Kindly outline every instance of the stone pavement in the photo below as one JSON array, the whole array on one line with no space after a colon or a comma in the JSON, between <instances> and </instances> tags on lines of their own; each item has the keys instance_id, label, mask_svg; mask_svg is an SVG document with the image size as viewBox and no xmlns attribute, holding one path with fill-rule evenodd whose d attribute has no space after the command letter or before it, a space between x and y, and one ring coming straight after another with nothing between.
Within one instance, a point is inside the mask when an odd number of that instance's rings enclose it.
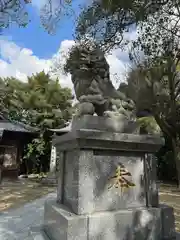
<instances>
[{"instance_id":1,"label":"stone pavement","mask_svg":"<svg viewBox=\"0 0 180 240\"><path fill-rule=\"evenodd\" d=\"M56 191L57 187L53 186L42 185L41 182L37 182L29 179L19 179L15 181L4 179L0 185L0 212L5 211L11 208L16 209L22 206L23 206L31 201L41 198L46 195L55 191Z\"/></svg>"},{"instance_id":2,"label":"stone pavement","mask_svg":"<svg viewBox=\"0 0 180 240\"><path fill-rule=\"evenodd\" d=\"M0 240L39 240L43 239L40 233L40 226L41 226L43 222L44 208L44 201L48 199L54 198L56 197L56 193L50 193L44 197L24 205L23 207L13 210L3 211L5 212L0 212Z\"/></svg>"},{"instance_id":3,"label":"stone pavement","mask_svg":"<svg viewBox=\"0 0 180 240\"><path fill-rule=\"evenodd\" d=\"M56 193L50 193L44 197L36 200L30 203L26 204L22 207L14 210L10 210L2 212L0 212L0 240L50 240L45 237L41 231L41 227L43 223L44 207L44 201L48 199L55 198L56 198ZM180 240L180 234L177 235L177 240Z\"/></svg>"}]
</instances>

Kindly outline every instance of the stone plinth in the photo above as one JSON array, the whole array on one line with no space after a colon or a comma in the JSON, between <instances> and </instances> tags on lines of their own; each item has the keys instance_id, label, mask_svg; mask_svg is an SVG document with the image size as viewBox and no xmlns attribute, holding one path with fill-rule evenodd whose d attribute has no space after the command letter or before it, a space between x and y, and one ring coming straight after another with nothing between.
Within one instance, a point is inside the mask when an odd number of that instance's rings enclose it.
<instances>
[{"instance_id":1,"label":"stone plinth","mask_svg":"<svg viewBox=\"0 0 180 240\"><path fill-rule=\"evenodd\" d=\"M50 239L57 240L97 240L101 239L106 240L112 239L113 240L171 240L175 239L175 231L174 222L171 221L173 216L172 207L164 206L157 208L152 207L148 208L138 208L122 210L112 211L97 212L92 214L86 215L77 215L72 211L64 205L58 204L54 199L45 203L45 213L44 230L46 234Z\"/></svg>"},{"instance_id":2,"label":"stone plinth","mask_svg":"<svg viewBox=\"0 0 180 240\"><path fill-rule=\"evenodd\" d=\"M149 154L157 150L162 143L161 139L157 137L136 135L91 131L79 130L65 135L56 140L57 147L57 151L64 152L64 157L64 176L61 172L61 180L59 177L59 186L62 181L64 186L59 187L58 197L58 201L70 207L77 214L94 213L92 212L100 211L120 209L136 207L142 207L148 205L157 206L158 202L153 199L157 199L156 181L147 182L148 180L155 176L154 171L149 172L149 168L152 164L153 159L145 153L149 152ZM111 186L110 178L114 175L118 166L121 166L128 170L132 176L126 178L136 185L122 194L121 189L113 187L109 189ZM149 175L147 180L145 175ZM64 199L60 199L62 195ZM153 183L153 189L151 186Z\"/></svg>"},{"instance_id":3,"label":"stone plinth","mask_svg":"<svg viewBox=\"0 0 180 240\"><path fill-rule=\"evenodd\" d=\"M114 132L123 133L131 133L138 132L139 130L139 126L136 122L132 121L128 121L127 119L124 115L118 116L112 118L106 117L93 116L89 115L84 115L84 116L79 118L74 116L71 127L73 130L88 129L102 131Z\"/></svg>"},{"instance_id":4,"label":"stone plinth","mask_svg":"<svg viewBox=\"0 0 180 240\"><path fill-rule=\"evenodd\" d=\"M174 232L174 222L169 223L167 219L174 219L172 208L165 206L159 206L158 197L158 190L156 184L156 160L152 155L163 145L163 140L157 136L143 135L124 133L118 133L107 131L89 130L80 130L76 129L62 136L58 137L54 140L58 154L58 187L57 200L45 203L45 218L44 227L47 234L52 240L92 240L110 240L149 240L147 239L159 240L165 237L173 238Z\"/></svg>"}]
</instances>

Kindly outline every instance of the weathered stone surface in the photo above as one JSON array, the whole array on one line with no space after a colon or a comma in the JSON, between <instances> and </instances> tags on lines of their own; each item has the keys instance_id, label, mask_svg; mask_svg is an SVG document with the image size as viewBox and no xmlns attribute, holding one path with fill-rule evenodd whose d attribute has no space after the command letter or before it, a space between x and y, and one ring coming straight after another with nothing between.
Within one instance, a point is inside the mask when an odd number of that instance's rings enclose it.
<instances>
[{"instance_id":1,"label":"weathered stone surface","mask_svg":"<svg viewBox=\"0 0 180 240\"><path fill-rule=\"evenodd\" d=\"M157 172L156 167L157 163L156 158L153 154L145 154L144 166L144 170L146 178L146 184L147 202L147 206L156 207L158 207L159 201L158 193L157 180Z\"/></svg>"},{"instance_id":2,"label":"weathered stone surface","mask_svg":"<svg viewBox=\"0 0 180 240\"><path fill-rule=\"evenodd\" d=\"M50 164L50 172L53 173L56 171L56 157L57 159L56 154L56 147L52 145L51 148Z\"/></svg>"},{"instance_id":3,"label":"weathered stone surface","mask_svg":"<svg viewBox=\"0 0 180 240\"><path fill-rule=\"evenodd\" d=\"M123 93L115 89L110 79L109 66L105 57L104 53L95 42L89 41L85 43L80 41L73 46L70 51L64 67L65 72L71 74L71 79L74 86L74 90L76 95L77 100L79 101L78 107L77 115L93 114L95 113L99 116L105 115L111 117L119 115L124 115L128 119L133 119L135 116L135 111L131 111L134 109L134 102L126 97Z\"/></svg>"},{"instance_id":4,"label":"weathered stone surface","mask_svg":"<svg viewBox=\"0 0 180 240\"><path fill-rule=\"evenodd\" d=\"M66 150L62 147L63 143L62 139L57 145L57 149L59 153L63 154L64 158L62 162L60 172L59 171L58 201L68 206L77 214L92 213L96 211L100 211L132 208L146 206L158 206L158 200L157 193L153 184L156 180L154 173L148 168L151 162L145 158L144 148L138 148L138 144L144 146L143 144L152 145L151 151L158 147L154 143L154 139L158 142L159 146L162 141L155 137L134 135L130 134L122 135L124 134L116 134L97 131L81 131L71 132L71 136L63 135L62 137L66 145L71 137L76 145L77 141L77 138L85 141L90 138L91 142L86 144L86 149L77 144L75 149L73 148L71 143ZM132 176L126 178L136 185L122 194L121 188L114 188L108 189L111 185L110 179L115 173L118 166L125 167ZM127 145L127 151L120 147L125 141ZM93 149L92 144L96 145L97 148ZM153 181L147 180L151 177ZM157 163L153 163L155 167Z\"/></svg>"},{"instance_id":5,"label":"weathered stone surface","mask_svg":"<svg viewBox=\"0 0 180 240\"><path fill-rule=\"evenodd\" d=\"M64 189L64 152L58 152L57 159L57 180L58 184L57 189L57 202L61 203Z\"/></svg>"},{"instance_id":6,"label":"weathered stone surface","mask_svg":"<svg viewBox=\"0 0 180 240\"><path fill-rule=\"evenodd\" d=\"M42 177L41 183L47 185L52 186L56 186L57 184L57 178L56 173L52 173L50 171L47 175L47 177L43 178Z\"/></svg>"},{"instance_id":7,"label":"weathered stone surface","mask_svg":"<svg viewBox=\"0 0 180 240\"><path fill-rule=\"evenodd\" d=\"M148 209L124 210L109 212L97 213L89 216L89 240L100 239L107 240L111 239L116 240L161 240L161 222L160 209L154 208Z\"/></svg>"},{"instance_id":8,"label":"weathered stone surface","mask_svg":"<svg viewBox=\"0 0 180 240\"><path fill-rule=\"evenodd\" d=\"M54 201L50 201L45 203L45 226L44 224L45 231L51 239L56 240L70 240L74 239L91 240L110 240L108 239L117 240L161 240L161 210L157 208L150 208L148 209L142 208L131 210L109 211L96 213L88 215L76 215L67 208L62 205L57 205Z\"/></svg>"},{"instance_id":9,"label":"weathered stone surface","mask_svg":"<svg viewBox=\"0 0 180 240\"><path fill-rule=\"evenodd\" d=\"M162 227L162 239L165 240L175 239L176 234L175 231L175 222L174 211L172 207L166 205L160 204L161 211Z\"/></svg>"},{"instance_id":10,"label":"weathered stone surface","mask_svg":"<svg viewBox=\"0 0 180 240\"><path fill-rule=\"evenodd\" d=\"M53 140L53 144L55 144L57 148L57 151L64 151L76 149L100 149L119 150L123 151L134 152L153 153L159 150L160 147L164 144L164 140L158 136L150 135L143 135L133 134L109 132L105 131L89 130L76 130L60 136Z\"/></svg>"},{"instance_id":11,"label":"weathered stone surface","mask_svg":"<svg viewBox=\"0 0 180 240\"><path fill-rule=\"evenodd\" d=\"M94 152L90 150L78 151L71 151L66 153L65 165L64 196L63 203L68 206L77 214L83 214L92 213L98 211L132 208L146 206L145 189L143 178L144 178L143 172L144 168L141 156L132 156L131 154L116 152L106 151ZM112 186L114 182L110 182L110 178L114 175L118 165L124 166L132 175L132 177L127 177L127 179L133 182L135 186L123 192L121 188L116 188Z\"/></svg>"},{"instance_id":12,"label":"weathered stone surface","mask_svg":"<svg viewBox=\"0 0 180 240\"><path fill-rule=\"evenodd\" d=\"M123 115L111 118L107 117L103 117L87 115L83 115L85 116L78 117L74 117L72 123L72 130L76 130L85 129L103 131L113 132L124 133L137 133L139 130L139 128L138 124L134 121L128 121L126 117Z\"/></svg>"},{"instance_id":13,"label":"weathered stone surface","mask_svg":"<svg viewBox=\"0 0 180 240\"><path fill-rule=\"evenodd\" d=\"M78 216L68 210L68 208L63 205L57 204L56 201L49 201L45 203L44 225L44 229L49 238L55 240L76 240L74 239L81 240L87 240L87 217L85 216Z\"/></svg>"},{"instance_id":14,"label":"weathered stone surface","mask_svg":"<svg viewBox=\"0 0 180 240\"><path fill-rule=\"evenodd\" d=\"M164 206L159 206L158 195L158 191L156 183L156 160L152 155L163 145L163 140L158 136L154 136L111 132L95 130L77 130L75 126L70 133L65 134L54 141L60 158L58 174L58 193L57 197L58 203L52 202L46 203L45 208L45 228L51 240L69 240L73 239L100 240L162 240L166 239L171 240L174 235L174 221L172 209ZM122 183L129 188L122 192ZM118 185L113 184L117 181Z\"/></svg>"}]
</instances>

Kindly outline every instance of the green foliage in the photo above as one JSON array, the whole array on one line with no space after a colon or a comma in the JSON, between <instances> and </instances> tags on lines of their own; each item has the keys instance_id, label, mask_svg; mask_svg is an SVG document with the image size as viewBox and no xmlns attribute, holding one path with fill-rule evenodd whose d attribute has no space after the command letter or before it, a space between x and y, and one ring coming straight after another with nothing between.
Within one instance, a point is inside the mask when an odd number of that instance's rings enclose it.
<instances>
[{"instance_id":1,"label":"green foliage","mask_svg":"<svg viewBox=\"0 0 180 240\"><path fill-rule=\"evenodd\" d=\"M48 158L50 154L50 146L51 136L46 133L49 128L54 128L61 127L65 126L65 123L69 121L71 117L71 105L72 95L70 89L61 87L58 80L54 81L51 80L48 74L42 72L29 78L28 77L28 82L26 85L26 89L28 86L28 91L24 92L23 101L23 108L27 114L26 115L25 120L32 126L38 127L40 129L41 133L40 137L33 140L27 148L27 153L33 160L35 155L36 159L36 163L38 166L43 164L42 161L45 161L45 154Z\"/></svg>"},{"instance_id":2,"label":"green foliage","mask_svg":"<svg viewBox=\"0 0 180 240\"><path fill-rule=\"evenodd\" d=\"M38 170L36 169L41 170L41 164L42 166L41 159L44 156L46 148L46 143L43 134L40 134L40 136L36 138L35 138L28 144L27 144L25 152L23 159L25 160L27 166L29 165L28 161L31 161L32 163L32 168L35 173ZM28 170L28 167L27 168Z\"/></svg>"},{"instance_id":3,"label":"green foliage","mask_svg":"<svg viewBox=\"0 0 180 240\"><path fill-rule=\"evenodd\" d=\"M14 120L20 121L43 130L43 129L52 128L63 125L70 119L71 115L71 109L72 95L70 89L61 87L58 80L55 81L51 79L49 75L42 72L28 78L28 82L25 83L13 78L7 78L0 81L0 87L2 82L2 90L0 93L2 95L1 100L3 103L1 106L3 112L8 110L8 117Z\"/></svg>"},{"instance_id":4,"label":"green foliage","mask_svg":"<svg viewBox=\"0 0 180 240\"><path fill-rule=\"evenodd\" d=\"M4 112L8 118L14 121L18 121L36 128L39 132L39 136L38 136L29 143L25 150L25 154L24 158L26 162L30 159L34 168L39 171L44 165L48 166L49 156L50 156L51 138L51 134L47 129L53 128L64 127L67 122L71 119L72 111L72 94L70 89L66 88L62 88L58 80L52 80L49 75L44 73L45 72L41 72L28 78L28 82L22 82L17 79L13 78L0 79L0 100L1 98L0 110L3 114Z\"/></svg>"},{"instance_id":5,"label":"green foliage","mask_svg":"<svg viewBox=\"0 0 180 240\"><path fill-rule=\"evenodd\" d=\"M34 153L37 159L40 158L38 157L44 154L45 144L45 142L42 135L38 138L36 138L32 140L32 142L27 145L27 150L28 150L26 154L25 156L24 154L24 158L26 159L29 159ZM35 148L35 152L34 150Z\"/></svg>"},{"instance_id":6,"label":"green foliage","mask_svg":"<svg viewBox=\"0 0 180 240\"><path fill-rule=\"evenodd\" d=\"M133 48L139 51L142 51L145 56L149 59L149 58L153 59L160 56L165 56L172 55L172 52L176 54L179 47L179 42L180 38L179 31L180 9L180 1L166 1L166 4L156 12L148 17L146 21L142 21L138 29L138 39L134 43Z\"/></svg>"},{"instance_id":7,"label":"green foliage","mask_svg":"<svg viewBox=\"0 0 180 240\"><path fill-rule=\"evenodd\" d=\"M82 12L79 17L78 22L76 29L76 37L78 40L83 38L88 35L88 36L92 37L107 50L111 49L115 46L120 46L124 41L125 33L130 30L135 26L141 26L142 23L147 22L148 18L160 11L164 6L164 2L149 1L145 0L137 1L128 0L124 1L112 0L113 1L105 0L98 1L94 1L86 8ZM174 1L168 1L172 3Z\"/></svg>"},{"instance_id":8,"label":"green foliage","mask_svg":"<svg viewBox=\"0 0 180 240\"><path fill-rule=\"evenodd\" d=\"M51 80L48 74L42 72L39 74L32 77L28 79L27 87L28 85L28 91L24 92L24 108L27 114L28 113L26 122L30 121L31 125L40 127L41 129L52 128L63 125L70 119L71 115L71 101L72 99L71 90L67 88L62 88L59 83L58 80L54 81Z\"/></svg>"},{"instance_id":9,"label":"green foliage","mask_svg":"<svg viewBox=\"0 0 180 240\"><path fill-rule=\"evenodd\" d=\"M130 59L135 67L129 73L127 84L119 86L136 105L137 113L147 109L159 126L163 134L170 139L172 148L169 152L173 151L173 156L176 162L176 166L178 170L178 179L180 183L180 74L179 70L180 52L179 44L180 36L179 31L180 9L180 1L118 1L101 0L99 1L94 1L87 8L83 10L79 18L76 30L76 38L79 40L85 37L92 37L102 46L104 50L110 50L115 47L128 47ZM131 31L133 26L137 28L137 39L133 41L126 39L126 32ZM152 125L152 119L147 118L138 120L146 127Z\"/></svg>"},{"instance_id":10,"label":"green foliage","mask_svg":"<svg viewBox=\"0 0 180 240\"><path fill-rule=\"evenodd\" d=\"M141 128L145 129L146 132L150 134L160 134L160 130L161 131L156 121L153 116L149 116L147 117L142 117L137 119L138 122Z\"/></svg>"},{"instance_id":11,"label":"green foliage","mask_svg":"<svg viewBox=\"0 0 180 240\"><path fill-rule=\"evenodd\" d=\"M137 68L130 71L129 76L127 80L128 91L127 92L134 101L138 112L140 112L144 110L148 110L154 118L161 130L164 135L168 137L171 141L171 150L173 153L173 155L179 175L180 169L178 165L180 160L178 156L180 143L178 139L179 139L180 127L180 103L179 99L180 93L180 82L179 73L177 69L177 59L174 59L171 55L166 57L160 58L164 61L157 61L157 57L153 62L151 61L147 63L141 63ZM146 119L140 119L141 124L148 125L149 117ZM165 159L167 160L169 155L167 154L165 158L161 157L162 163ZM149 128L153 129L152 124ZM178 175L178 179L180 182L180 178Z\"/></svg>"},{"instance_id":12,"label":"green foliage","mask_svg":"<svg viewBox=\"0 0 180 240\"><path fill-rule=\"evenodd\" d=\"M29 22L29 10L27 6L27 4L31 4L32 0L1 0L0 3L0 11L1 15L0 24L0 32L2 32L4 28L8 27L13 23L17 24L20 27L26 27ZM65 1L59 0L61 1L47 0L49 1L44 1L40 10L40 17L41 23L44 28L47 32L51 34L55 32L56 29L59 22L64 15L69 15L69 16L73 14L73 10L71 4L71 0L70 1L66 0Z\"/></svg>"}]
</instances>

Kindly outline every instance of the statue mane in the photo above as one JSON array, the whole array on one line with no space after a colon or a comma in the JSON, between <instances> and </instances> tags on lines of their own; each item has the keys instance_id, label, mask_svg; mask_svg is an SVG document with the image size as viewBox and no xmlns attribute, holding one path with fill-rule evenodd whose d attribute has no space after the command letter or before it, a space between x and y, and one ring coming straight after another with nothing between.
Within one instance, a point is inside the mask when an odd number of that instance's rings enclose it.
<instances>
[{"instance_id":1,"label":"statue mane","mask_svg":"<svg viewBox=\"0 0 180 240\"><path fill-rule=\"evenodd\" d=\"M78 43L71 48L70 52L65 65L64 69L66 73L71 73L71 75L77 74L77 70L88 73L89 77L95 77L98 75L96 74L101 74L101 73L102 68L108 72L108 78L109 76L109 66L107 62L103 52L98 46L98 45L93 42L88 42L84 43Z\"/></svg>"},{"instance_id":2,"label":"statue mane","mask_svg":"<svg viewBox=\"0 0 180 240\"><path fill-rule=\"evenodd\" d=\"M119 114L119 110L125 111L122 106L122 101L125 101L125 96L121 93L115 89L110 79L109 65L105 57L104 53L95 42L90 41L86 42L80 42L74 45L71 49L68 57L64 66L64 71L71 74L71 78L73 83L76 96L80 103L80 115L88 114L92 115L95 113L100 116L107 115L108 112L115 112Z\"/></svg>"}]
</instances>

